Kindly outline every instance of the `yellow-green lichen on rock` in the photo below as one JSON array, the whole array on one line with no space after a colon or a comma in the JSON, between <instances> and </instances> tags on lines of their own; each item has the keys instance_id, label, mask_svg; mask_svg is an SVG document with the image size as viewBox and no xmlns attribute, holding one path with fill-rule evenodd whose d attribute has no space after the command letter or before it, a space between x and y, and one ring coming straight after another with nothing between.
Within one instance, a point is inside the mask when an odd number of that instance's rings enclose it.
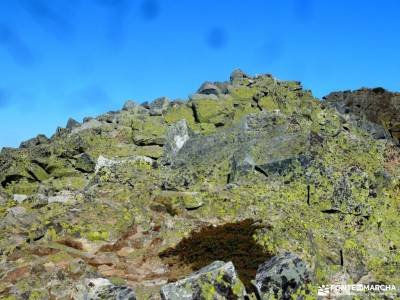
<instances>
[{"instance_id":1,"label":"yellow-green lichen on rock","mask_svg":"<svg viewBox=\"0 0 400 300\"><path fill-rule=\"evenodd\" d=\"M49 295L41 293L44 285L51 287L51 297L69 299L72 290L88 278L100 277L99 282L118 277L112 284L135 287L137 294L155 298L161 289L178 299L185 293L190 296L196 291L201 299L229 299L220 292L229 290L235 299L244 299L250 281L255 279L256 265L248 272L248 261L242 258L256 250L268 260L288 252L295 254L306 264L311 279L292 291L292 297L306 299L315 296L317 287L340 279L345 283L370 284L376 282L399 285L400 243L398 214L400 207L400 151L393 138L380 134L381 125L373 123L375 114L366 114L364 119L356 117L364 113L337 95L324 102L315 98L296 81L281 81L269 75L249 76L237 70L227 82L206 82L186 101L170 101L165 98L141 105L130 102L120 111L110 112L75 125L71 128L61 128L49 139L39 138L23 143L19 149L3 149L0 155L0 298L43 299ZM247 223L257 228L245 237L235 238L241 231L234 225ZM176 251L185 248L185 260L161 256L166 251ZM376 97L382 101L380 90L357 92L354 97ZM289 292L280 286L275 297ZM215 232L224 234L224 238L215 239ZM205 276L192 273L203 269ZM243 247L243 243L250 245L253 250ZM211 267L212 261L223 261ZM221 231L224 225L232 229ZM252 256L252 262L261 263ZM344 109L343 103L351 110Z\"/></svg>"}]
</instances>

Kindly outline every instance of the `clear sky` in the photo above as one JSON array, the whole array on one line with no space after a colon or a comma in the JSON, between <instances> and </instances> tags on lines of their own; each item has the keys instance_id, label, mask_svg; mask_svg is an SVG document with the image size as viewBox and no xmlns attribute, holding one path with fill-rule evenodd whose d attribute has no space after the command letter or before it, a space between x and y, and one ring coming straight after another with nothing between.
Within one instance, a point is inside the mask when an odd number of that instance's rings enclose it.
<instances>
[{"instance_id":1,"label":"clear sky","mask_svg":"<svg viewBox=\"0 0 400 300\"><path fill-rule=\"evenodd\" d=\"M251 74L272 73L276 78L299 80L317 96L321 97L334 90L381 86L391 90L399 90L400 50L400 1L395 0L204 0L0 0L0 146L18 146L21 141L43 133L50 137L58 126L65 126L67 119L72 117L80 121L84 116L95 116L106 111L120 109L127 98L142 102L161 96L184 98L197 89L203 81L222 81L228 79L232 69L239 68Z\"/></svg>"}]
</instances>

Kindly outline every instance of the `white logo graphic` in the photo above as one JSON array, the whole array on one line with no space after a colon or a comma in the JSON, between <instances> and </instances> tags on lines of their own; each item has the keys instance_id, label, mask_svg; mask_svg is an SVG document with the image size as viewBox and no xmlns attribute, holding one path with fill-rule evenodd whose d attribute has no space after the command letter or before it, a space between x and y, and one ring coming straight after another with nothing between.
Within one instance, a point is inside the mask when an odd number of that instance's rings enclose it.
<instances>
[{"instance_id":1,"label":"white logo graphic","mask_svg":"<svg viewBox=\"0 0 400 300\"><path fill-rule=\"evenodd\" d=\"M318 291L317 295L320 296L329 296L330 291L330 287L328 286L323 285L319 287L318 290Z\"/></svg>"},{"instance_id":2,"label":"white logo graphic","mask_svg":"<svg viewBox=\"0 0 400 300\"><path fill-rule=\"evenodd\" d=\"M322 297L337 296L351 296L363 294L367 293L374 294L395 294L400 289L394 285L388 285L382 284L378 285L352 284L345 284L341 285L335 284L333 285L321 285L318 289L317 295Z\"/></svg>"}]
</instances>

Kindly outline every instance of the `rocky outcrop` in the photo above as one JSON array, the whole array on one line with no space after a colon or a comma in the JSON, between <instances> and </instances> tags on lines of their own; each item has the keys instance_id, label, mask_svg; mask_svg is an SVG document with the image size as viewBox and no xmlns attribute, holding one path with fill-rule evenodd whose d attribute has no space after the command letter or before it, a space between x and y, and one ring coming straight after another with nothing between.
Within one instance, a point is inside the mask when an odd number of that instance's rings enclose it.
<instances>
[{"instance_id":1,"label":"rocky outcrop","mask_svg":"<svg viewBox=\"0 0 400 300\"><path fill-rule=\"evenodd\" d=\"M83 172L91 173L95 171L95 163L89 155L85 153L83 153L75 157L76 158L74 166L77 169Z\"/></svg>"},{"instance_id":2,"label":"rocky outcrop","mask_svg":"<svg viewBox=\"0 0 400 300\"><path fill-rule=\"evenodd\" d=\"M190 138L193 134L187 123L188 122L184 119L169 126L166 136L166 140L167 142L165 146L165 152L164 156L169 164L173 160L181 149Z\"/></svg>"},{"instance_id":3,"label":"rocky outcrop","mask_svg":"<svg viewBox=\"0 0 400 300\"><path fill-rule=\"evenodd\" d=\"M132 111L136 110L139 106L140 105L135 102L136 101L131 100L127 100L124 104L122 110L128 111Z\"/></svg>"},{"instance_id":4,"label":"rocky outcrop","mask_svg":"<svg viewBox=\"0 0 400 300\"><path fill-rule=\"evenodd\" d=\"M149 113L152 116L161 116L167 109L169 105L170 101L167 97L162 97L156 99L148 105Z\"/></svg>"},{"instance_id":5,"label":"rocky outcrop","mask_svg":"<svg viewBox=\"0 0 400 300\"><path fill-rule=\"evenodd\" d=\"M255 283L259 296L262 300L275 299L292 299L292 295L301 288L305 288L305 285L311 281L311 272L302 260L296 255L292 253L284 253L284 254L276 256L258 267Z\"/></svg>"},{"instance_id":6,"label":"rocky outcrop","mask_svg":"<svg viewBox=\"0 0 400 300\"><path fill-rule=\"evenodd\" d=\"M309 140L308 133L294 127L290 128L291 119L279 113L271 113L266 111L256 114L249 114L236 126L206 136L198 135L189 139L185 139L178 151L170 152L174 154L171 161L172 167L176 169L177 176L170 178L175 180L182 176L186 176L180 180L189 184L193 184L197 176L211 176L217 172L225 183L231 183L237 181L242 177L254 171L263 176L280 176L289 173L297 166L306 167L308 162L309 146ZM218 164L213 169L209 169L210 164ZM173 186L173 182L167 184Z\"/></svg>"},{"instance_id":7,"label":"rocky outcrop","mask_svg":"<svg viewBox=\"0 0 400 300\"><path fill-rule=\"evenodd\" d=\"M23 142L20 144L20 148L28 148L39 145L48 144L50 141L45 135L41 134L36 137Z\"/></svg>"},{"instance_id":8,"label":"rocky outcrop","mask_svg":"<svg viewBox=\"0 0 400 300\"><path fill-rule=\"evenodd\" d=\"M40 136L24 143L17 149L3 148L0 154L0 298L67 299L78 285L84 296L93 292L83 284L85 279L102 278L107 281L105 291L118 286L134 287L137 299L157 299L161 287L168 283L164 293L181 293L180 279L186 281L196 292L209 294L245 292L233 271L237 271L250 294L254 278L261 293L296 296L314 292L320 284L334 281L338 274L348 274L340 280L379 282L400 285L397 250L400 246L398 208L400 173L400 148L394 144L398 112L397 95L380 89L331 94L326 101L319 101L297 81L281 81L268 74L251 76L237 69L226 82L205 82L189 99L173 100L162 98L141 105L128 100L121 110L109 112L57 130L50 139ZM214 261L234 262L235 267L221 262L197 274L191 274ZM276 255L285 251L300 253L302 262L292 254ZM257 267L271 256L276 258L263 264L257 277ZM227 278L217 276L219 271L228 273ZM199 281L208 283L200 289ZM312 266L312 277L308 270L307 265Z\"/></svg>"},{"instance_id":9,"label":"rocky outcrop","mask_svg":"<svg viewBox=\"0 0 400 300\"><path fill-rule=\"evenodd\" d=\"M67 122L66 128L68 129L72 129L79 126L80 124L79 122L72 118L69 118Z\"/></svg>"},{"instance_id":10,"label":"rocky outcrop","mask_svg":"<svg viewBox=\"0 0 400 300\"><path fill-rule=\"evenodd\" d=\"M375 88L371 89L363 88L355 91L333 92L324 97L327 105L334 107L341 113L352 121L357 123L362 128L372 133L375 138L384 138L387 136L393 138L395 142L399 143L400 135L400 94L390 92L382 88Z\"/></svg>"},{"instance_id":11,"label":"rocky outcrop","mask_svg":"<svg viewBox=\"0 0 400 300\"><path fill-rule=\"evenodd\" d=\"M245 299L246 293L244 286L238 277L232 262L225 263L221 261L217 261L205 267L186 278L174 283L167 284L161 288L161 296L163 300L196 300L219 299Z\"/></svg>"}]
</instances>

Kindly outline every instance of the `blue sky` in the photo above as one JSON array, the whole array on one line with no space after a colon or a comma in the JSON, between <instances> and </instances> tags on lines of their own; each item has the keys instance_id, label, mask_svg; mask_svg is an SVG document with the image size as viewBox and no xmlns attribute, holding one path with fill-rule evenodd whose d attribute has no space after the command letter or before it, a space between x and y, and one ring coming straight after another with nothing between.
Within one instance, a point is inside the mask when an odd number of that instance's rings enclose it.
<instances>
[{"instance_id":1,"label":"blue sky","mask_svg":"<svg viewBox=\"0 0 400 300\"><path fill-rule=\"evenodd\" d=\"M80 120L85 116L94 116L107 111L119 109L127 99L143 102L162 96L185 98L197 89L203 81L225 81L233 69L240 68L251 74L270 73L279 78L300 80L306 88L312 89L316 96L321 97L334 90L355 89L364 86L372 87L381 86L391 90L399 90L400 8L400 2L396 0L367 1L355 0L213 0L0 0L0 146L18 146L21 141L42 133L51 136L57 126L64 126L69 116Z\"/></svg>"}]
</instances>

